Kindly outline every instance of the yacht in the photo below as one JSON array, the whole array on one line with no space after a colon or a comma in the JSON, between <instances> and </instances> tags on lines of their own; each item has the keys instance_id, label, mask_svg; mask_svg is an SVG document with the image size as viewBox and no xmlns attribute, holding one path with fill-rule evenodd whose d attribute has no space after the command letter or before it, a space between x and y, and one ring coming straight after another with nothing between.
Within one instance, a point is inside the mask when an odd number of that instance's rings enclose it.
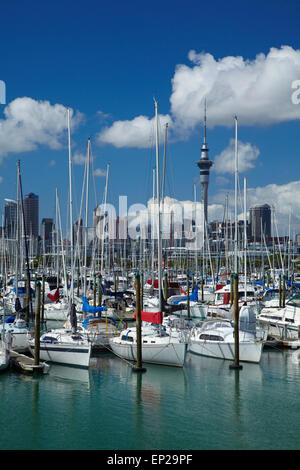
<instances>
[{"instance_id":1,"label":"yacht","mask_svg":"<svg viewBox=\"0 0 300 470\"><path fill-rule=\"evenodd\" d=\"M285 340L298 340L300 337L300 294L296 294L287 301L284 308L267 307L263 308L257 318L260 325L265 328L270 336Z\"/></svg>"},{"instance_id":2,"label":"yacht","mask_svg":"<svg viewBox=\"0 0 300 470\"><path fill-rule=\"evenodd\" d=\"M146 326L143 322L142 331L142 362L149 363L172 366L183 367L186 353L186 342L181 338L170 334L160 325L152 324ZM128 328L122 331L119 336L110 339L109 341L111 349L117 356L130 361L137 361L137 332L135 327L133 328Z\"/></svg>"},{"instance_id":3,"label":"yacht","mask_svg":"<svg viewBox=\"0 0 300 470\"><path fill-rule=\"evenodd\" d=\"M54 329L44 333L40 338L40 358L45 361L47 361L81 367L89 367L89 364L91 352L91 344L82 334L75 332L71 329L60 328L62 329ZM29 342L29 346L31 354L34 355L35 340L31 339Z\"/></svg>"},{"instance_id":4,"label":"yacht","mask_svg":"<svg viewBox=\"0 0 300 470\"><path fill-rule=\"evenodd\" d=\"M231 318L231 314L232 306L230 302L230 296L231 288L230 284L228 284L215 291L215 299L213 303L207 303L207 317L214 317ZM253 306L257 312L259 304L257 300L255 287L251 285L247 285L247 304ZM245 288L244 284L239 284L238 288L239 302L239 306L241 307L245 300Z\"/></svg>"},{"instance_id":5,"label":"yacht","mask_svg":"<svg viewBox=\"0 0 300 470\"><path fill-rule=\"evenodd\" d=\"M235 354L234 326L232 321L224 319L213 319L205 321L202 326L193 328L191 332L188 351L195 354L222 359L230 360L234 360ZM247 306L243 306L240 311L239 334L239 357L240 361L259 363L260 362L264 341L262 337L257 338L256 331L256 319L252 309Z\"/></svg>"}]
</instances>

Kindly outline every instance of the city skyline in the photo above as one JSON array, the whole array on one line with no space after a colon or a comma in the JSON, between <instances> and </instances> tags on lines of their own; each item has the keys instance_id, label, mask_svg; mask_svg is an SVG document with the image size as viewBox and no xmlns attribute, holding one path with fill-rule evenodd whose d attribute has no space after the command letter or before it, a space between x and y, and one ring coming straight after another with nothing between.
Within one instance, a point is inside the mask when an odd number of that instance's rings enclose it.
<instances>
[{"instance_id":1,"label":"city skyline","mask_svg":"<svg viewBox=\"0 0 300 470\"><path fill-rule=\"evenodd\" d=\"M200 158L203 141L203 110L205 98L207 103L207 139L212 163L208 193L208 220L222 220L227 194L232 212L234 199L234 115L238 120L239 181L242 193L243 178L247 177L248 207L266 203L275 207L280 232L285 231L291 217L291 233L300 233L300 196L298 135L300 112L298 87L300 58L298 31L299 6L290 0L283 5L275 2L245 2L242 10L238 2L232 0L230 4L200 5L196 1L172 2L172 14L166 4L157 3L143 7L135 1L125 6L122 2L104 6L90 0L84 6L76 5L76 15L69 19L69 3L53 2L51 12L45 5L32 1L16 10L9 3L2 7L4 17L14 16L14 23L3 24L0 34L2 48L0 78L6 85L6 104L0 104L0 211L4 211L4 198L17 199L17 161L20 160L24 194L32 192L39 195L41 217L55 219L55 191L57 187L64 228L68 219L68 161L66 108L72 108L71 133L73 170L74 222L78 219L82 191L87 142L91 137L93 164L90 185L90 208L96 207L104 198L106 167L110 165L107 202L115 205L119 195L127 195L130 205L136 203L146 204L152 198L152 171L155 164L154 133L154 97L158 101L161 130L160 162L162 166L164 127L168 122L168 135L166 169L166 195L179 201L193 201L195 189L197 201L202 200L197 162ZM240 29L245 15L248 27ZM222 22L218 20L216 33L216 9ZM239 201L239 215L243 206Z\"/></svg>"}]
</instances>

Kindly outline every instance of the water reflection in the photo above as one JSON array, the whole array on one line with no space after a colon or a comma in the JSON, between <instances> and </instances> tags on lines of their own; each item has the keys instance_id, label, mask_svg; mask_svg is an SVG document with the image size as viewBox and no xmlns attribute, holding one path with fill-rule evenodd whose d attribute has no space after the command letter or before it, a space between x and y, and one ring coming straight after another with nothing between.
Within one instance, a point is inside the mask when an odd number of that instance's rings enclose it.
<instances>
[{"instance_id":1,"label":"water reflection","mask_svg":"<svg viewBox=\"0 0 300 470\"><path fill-rule=\"evenodd\" d=\"M90 374L88 369L57 364L51 364L50 370L48 375L52 378L61 380L62 383L75 382L85 385L89 389L90 381Z\"/></svg>"}]
</instances>

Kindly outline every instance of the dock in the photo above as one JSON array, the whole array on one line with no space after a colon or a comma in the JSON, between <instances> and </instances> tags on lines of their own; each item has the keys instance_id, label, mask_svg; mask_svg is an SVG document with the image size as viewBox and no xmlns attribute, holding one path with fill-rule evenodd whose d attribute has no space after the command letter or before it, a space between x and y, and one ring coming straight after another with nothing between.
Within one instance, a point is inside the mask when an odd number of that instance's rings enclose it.
<instances>
[{"instance_id":1,"label":"dock","mask_svg":"<svg viewBox=\"0 0 300 470\"><path fill-rule=\"evenodd\" d=\"M47 374L50 368L48 364L44 362L41 362L37 365L34 364L34 359L24 354L22 354L12 350L9 350L11 361L14 368L19 371L30 374L37 375Z\"/></svg>"}]
</instances>

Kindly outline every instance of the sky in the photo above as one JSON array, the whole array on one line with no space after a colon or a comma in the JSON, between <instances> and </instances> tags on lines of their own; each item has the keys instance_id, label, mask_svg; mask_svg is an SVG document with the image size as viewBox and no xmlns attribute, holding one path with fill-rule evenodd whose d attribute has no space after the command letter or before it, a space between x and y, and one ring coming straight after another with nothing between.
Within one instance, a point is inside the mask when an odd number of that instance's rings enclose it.
<instances>
[{"instance_id":1,"label":"sky","mask_svg":"<svg viewBox=\"0 0 300 470\"><path fill-rule=\"evenodd\" d=\"M68 224L69 165L67 127L67 108L71 109L71 127L74 222L78 216L82 195L88 137L91 141L93 166L91 170L89 198L89 220L95 205L104 201L105 177L109 165L107 200L118 209L119 196L127 196L129 204L146 204L152 196L152 177L155 160L154 98L158 103L160 130L160 166L163 160L165 124L169 123L166 149L166 196L181 201L193 201L196 187L196 200L201 200L198 165L203 138L203 114L205 98L207 103L207 140L210 158L215 162L211 170L208 197L208 220L223 219L225 199L229 195L230 211L234 211L234 115L238 118L239 185L242 193L245 177L247 182L247 206L268 203L274 207L280 233L286 233L291 219L291 233L300 233L300 149L299 145L300 105L300 3L293 1L219 1L210 2L169 0L162 2L115 1L111 2L88 0L84 2L59 1L43 2L30 0L26 2L12 0L1 5L0 54L0 101L5 83L5 103L0 104L0 209L3 214L4 198L17 199L17 162L20 161L23 193L33 192L39 195L40 218L55 218L55 192L57 188L63 224Z\"/></svg>"}]
</instances>

